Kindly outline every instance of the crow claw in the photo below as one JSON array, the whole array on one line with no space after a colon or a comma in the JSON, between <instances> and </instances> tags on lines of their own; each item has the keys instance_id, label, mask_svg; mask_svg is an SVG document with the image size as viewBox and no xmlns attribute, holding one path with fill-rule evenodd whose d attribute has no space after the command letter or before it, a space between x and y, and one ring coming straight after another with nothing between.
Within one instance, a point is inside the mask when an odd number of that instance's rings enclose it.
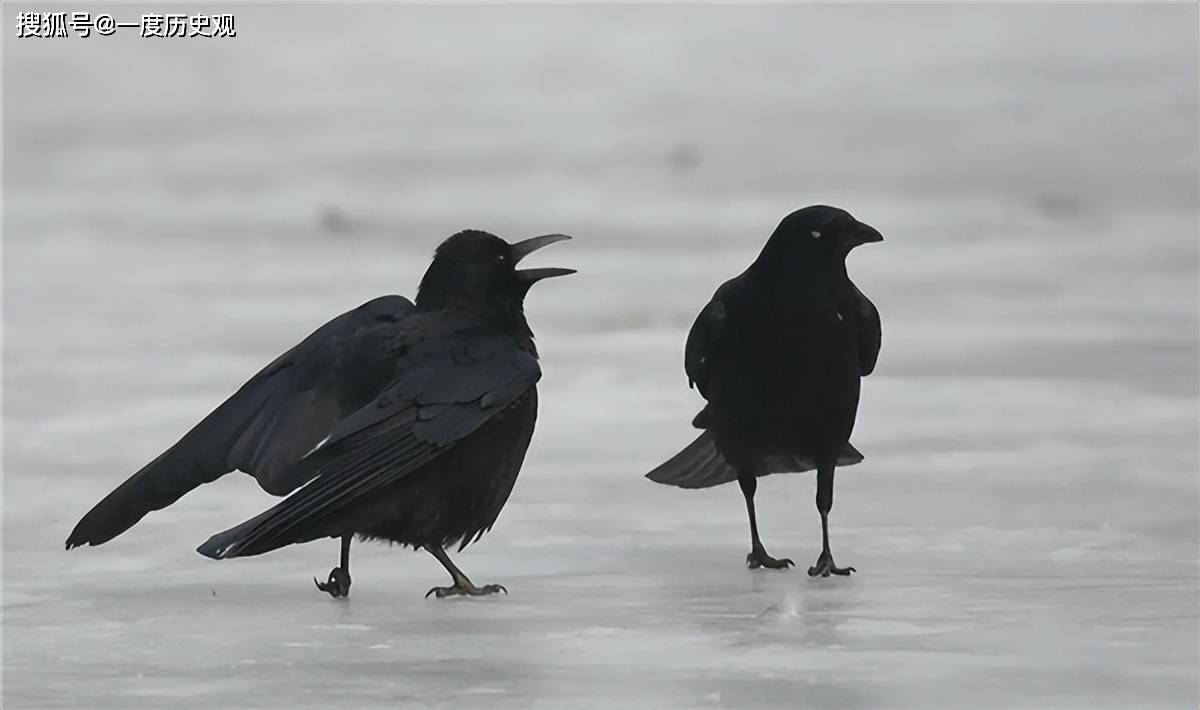
<instances>
[{"instance_id":1,"label":"crow claw","mask_svg":"<svg viewBox=\"0 0 1200 710\"><path fill-rule=\"evenodd\" d=\"M749 569L756 569L763 567L770 569L785 569L790 566L794 566L794 562L788 558L775 559L769 556L764 549L756 548L749 553L746 558L746 562Z\"/></svg>"},{"instance_id":2,"label":"crow claw","mask_svg":"<svg viewBox=\"0 0 1200 710\"><path fill-rule=\"evenodd\" d=\"M348 596L351 580L348 572L339 567L335 567L330 573L327 581L323 583L314 577L313 581L319 590L329 594L334 598L344 598Z\"/></svg>"},{"instance_id":3,"label":"crow claw","mask_svg":"<svg viewBox=\"0 0 1200 710\"><path fill-rule=\"evenodd\" d=\"M465 587L458 584L447 587L433 587L425 594L426 599L435 594L437 598L444 598L450 596L483 596L492 594L503 591L507 596L508 590L502 585L494 584L490 584L480 587L476 587L468 583Z\"/></svg>"},{"instance_id":4,"label":"crow claw","mask_svg":"<svg viewBox=\"0 0 1200 710\"><path fill-rule=\"evenodd\" d=\"M808 569L808 575L811 577L821 576L822 577L828 577L832 574L842 576L848 576L857 570L853 567L840 568L835 565L831 554L827 552L822 552L816 564Z\"/></svg>"}]
</instances>

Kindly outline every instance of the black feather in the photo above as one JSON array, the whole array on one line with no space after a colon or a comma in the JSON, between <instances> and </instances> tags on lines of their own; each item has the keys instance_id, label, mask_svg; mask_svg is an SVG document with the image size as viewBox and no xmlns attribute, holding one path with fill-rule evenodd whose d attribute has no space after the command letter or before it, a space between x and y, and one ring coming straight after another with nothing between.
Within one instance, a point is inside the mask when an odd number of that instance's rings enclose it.
<instances>
[{"instance_id":1,"label":"black feather","mask_svg":"<svg viewBox=\"0 0 1200 710\"><path fill-rule=\"evenodd\" d=\"M708 488L737 480L738 472L719 452L711 433L706 431L701 434L690 444L674 456L648 473L646 477L655 482L690 489ZM754 465L755 475L759 477L775 473L797 473L815 470L817 466L813 459L790 455L761 457ZM837 466L847 466L859 463L865 458L852 445L848 444L837 460Z\"/></svg>"},{"instance_id":2,"label":"black feather","mask_svg":"<svg viewBox=\"0 0 1200 710\"><path fill-rule=\"evenodd\" d=\"M360 381L387 381L393 373L393 353L384 346L399 319L415 307L406 297L388 296L373 300L323 325L306 339L270 363L176 443L107 496L82 518L66 541L67 548L102 544L128 529L149 512L166 507L196 487L239 469L254 476L265 490L275 495L285 495L307 480L293 465L327 435L339 417L362 406L364 387L346 389L341 384L350 372Z\"/></svg>"}]
</instances>

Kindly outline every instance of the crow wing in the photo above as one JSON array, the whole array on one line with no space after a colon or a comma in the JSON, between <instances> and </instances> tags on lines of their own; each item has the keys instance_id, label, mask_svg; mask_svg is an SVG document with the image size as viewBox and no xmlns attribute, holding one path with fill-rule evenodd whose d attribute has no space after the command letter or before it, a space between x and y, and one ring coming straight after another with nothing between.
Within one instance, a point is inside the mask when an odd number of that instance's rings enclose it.
<instances>
[{"instance_id":1,"label":"crow wing","mask_svg":"<svg viewBox=\"0 0 1200 710\"><path fill-rule=\"evenodd\" d=\"M881 347L881 317L875 305L851 282L851 288L853 292L853 306L851 313L856 329L858 356L861 376L866 376L872 373L875 367Z\"/></svg>"},{"instance_id":2,"label":"crow wing","mask_svg":"<svg viewBox=\"0 0 1200 710\"><path fill-rule=\"evenodd\" d=\"M398 363L396 378L378 397L337 424L327 439L296 466L299 477L315 476L312 481L266 512L234 528L214 536L197 550L209 557L222 558L260 554L294 542L301 542L328 534L327 529L349 511L379 495L397 481L414 472L526 395L541 377L536 357L519 347L510 335L483 332L438 313L414 315L409 322L412 326L402 339L405 351Z\"/></svg>"},{"instance_id":3,"label":"crow wing","mask_svg":"<svg viewBox=\"0 0 1200 710\"><path fill-rule=\"evenodd\" d=\"M392 378L396 353L389 347L414 305L402 296L383 296L331 320L261 370L164 453L138 471L93 508L77 525L67 541L68 548L84 544L101 544L125 531L149 512L170 505L192 489L237 469L253 475L266 491L282 496L306 482L305 473L295 468L295 463L331 432L337 422L369 401Z\"/></svg>"},{"instance_id":4,"label":"crow wing","mask_svg":"<svg viewBox=\"0 0 1200 710\"><path fill-rule=\"evenodd\" d=\"M684 358L684 364L690 387L695 387L707 400L707 387L720 353L722 337L727 319L727 309L722 296L732 287L733 281L729 281L718 288L711 300L701 311L694 322L686 340Z\"/></svg>"},{"instance_id":5,"label":"crow wing","mask_svg":"<svg viewBox=\"0 0 1200 710\"><path fill-rule=\"evenodd\" d=\"M375 299L331 321L266 368L256 379L263 376L263 405L233 443L227 458L227 465L253 475L264 489L278 495L288 494L307 480L294 465L332 431L338 422L370 401L394 376L400 351L396 341L405 328L403 320L414 307L408 299L396 295Z\"/></svg>"}]
</instances>

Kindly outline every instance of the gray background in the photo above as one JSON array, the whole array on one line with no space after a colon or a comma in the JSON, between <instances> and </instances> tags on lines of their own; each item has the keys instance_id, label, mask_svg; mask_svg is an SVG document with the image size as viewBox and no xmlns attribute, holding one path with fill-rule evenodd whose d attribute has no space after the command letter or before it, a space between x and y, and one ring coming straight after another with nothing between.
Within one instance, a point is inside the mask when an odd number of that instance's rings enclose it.
<instances>
[{"instance_id":1,"label":"gray background","mask_svg":"<svg viewBox=\"0 0 1200 710\"><path fill-rule=\"evenodd\" d=\"M1196 708L1198 698L1197 19L1196 6L590 7L279 6L237 9L236 40L170 39L15 40L13 6L5 9L4 708L350 708L705 708ZM526 308L543 352L542 418L523 474L494 532L458 558L476 581L507 584L509 597L438 602L421 598L445 573L427 556L378 545L355 545L353 598L335 603L310 586L335 563L336 544L323 541L252 559L216 564L192 552L207 536L272 504L248 477L227 476L100 548L63 553L62 540L87 507L169 444L259 367L326 319L383 292L411 294L437 241L466 226L514 238L558 230L577 237L538 256L538 264L578 267L579 275L537 287ZM701 403L681 374L681 345L692 318L715 286L747 265L783 214L815 201L844 206L888 237L851 255L850 273L884 313L881 366L867 382L854 441L868 459L839 477L832 533L838 561L861 570L849 580L745 570L745 512L735 486L691 493L652 485L639 476L691 439L688 421ZM811 475L773 476L760 486L760 519L768 548L807 567L820 549ZM146 11L219 9L117 5L103 9L126 21Z\"/></svg>"}]
</instances>

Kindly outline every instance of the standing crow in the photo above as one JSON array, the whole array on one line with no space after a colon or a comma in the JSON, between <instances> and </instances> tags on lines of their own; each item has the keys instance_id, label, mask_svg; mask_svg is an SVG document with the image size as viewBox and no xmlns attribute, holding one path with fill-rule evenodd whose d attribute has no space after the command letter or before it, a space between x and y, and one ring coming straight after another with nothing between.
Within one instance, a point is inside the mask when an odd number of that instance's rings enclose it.
<instances>
[{"instance_id":1,"label":"standing crow","mask_svg":"<svg viewBox=\"0 0 1200 710\"><path fill-rule=\"evenodd\" d=\"M880 233L839 208L814 205L792 213L781 222L754 263L744 273L720 286L693 325L685 346L685 370L691 384L708 402L692 423L704 432L690 445L647 475L652 481L687 488L706 488L737 479L744 495L749 518L752 548L746 559L749 567L785 568L794 562L770 557L759 539L753 499L758 477L774 473L818 470L816 504L822 520L823 549L809 576L847 575L855 569L835 567L829 544L827 513L832 509L834 466L858 463L863 457L849 444L860 393L860 378L872 372L880 349L881 327L878 310L846 275L845 257L857 245L883 240Z\"/></svg>"},{"instance_id":2,"label":"standing crow","mask_svg":"<svg viewBox=\"0 0 1200 710\"><path fill-rule=\"evenodd\" d=\"M350 588L349 545L352 535L425 548L451 573L453 586L430 589L438 596L491 594L503 588L497 585L475 586L449 559L444 548L458 541L460 550L491 528L512 489L534 430L540 372L533 336L523 312L523 299L534 282L574 271L555 268L516 270L515 265L534 250L570 237L551 234L511 244L482 231L464 231L442 242L422 280L415 305L399 295L378 298L331 321L261 371L178 442L98 503L78 524L66 542L67 548L104 543L132 526L149 511L164 508L195 487L237 469L252 474L269 493L290 496L261 515L209 539L197 551L215 559L261 554L290 544L326 537L341 537L341 562L318 587L336 597L346 597Z\"/></svg>"}]
</instances>

